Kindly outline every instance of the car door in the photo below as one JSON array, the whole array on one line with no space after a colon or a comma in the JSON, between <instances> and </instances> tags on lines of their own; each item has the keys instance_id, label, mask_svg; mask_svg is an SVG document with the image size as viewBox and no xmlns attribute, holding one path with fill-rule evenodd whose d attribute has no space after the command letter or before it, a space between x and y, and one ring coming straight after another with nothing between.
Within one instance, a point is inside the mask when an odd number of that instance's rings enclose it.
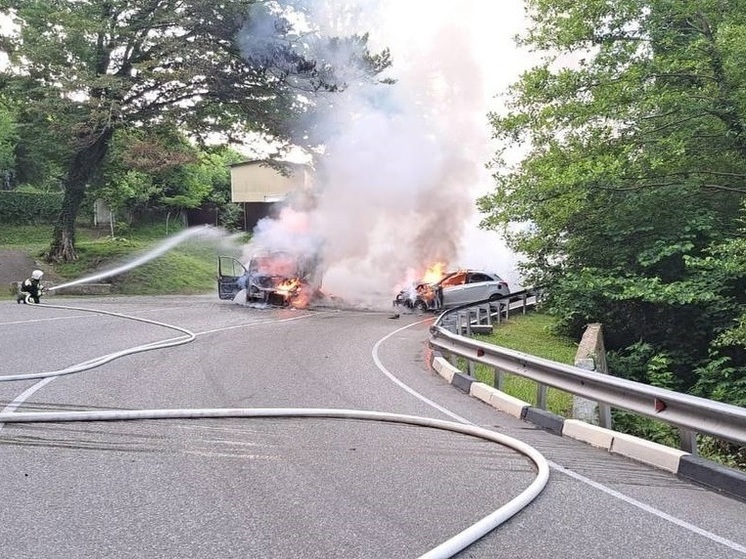
<instances>
[{"instance_id":1,"label":"car door","mask_svg":"<svg viewBox=\"0 0 746 559\"><path fill-rule=\"evenodd\" d=\"M247 271L243 264L233 257L227 256L218 256L218 297L223 300L232 299L238 294L241 289L239 284L239 280Z\"/></svg>"},{"instance_id":2,"label":"car door","mask_svg":"<svg viewBox=\"0 0 746 559\"><path fill-rule=\"evenodd\" d=\"M467 274L464 272L458 272L450 275L439 282L443 292L443 305L446 307L456 306L466 302L466 294L465 285L467 278Z\"/></svg>"},{"instance_id":3,"label":"car door","mask_svg":"<svg viewBox=\"0 0 746 559\"><path fill-rule=\"evenodd\" d=\"M492 277L486 274L478 272L472 272L468 274L467 282L464 287L464 303L483 301L487 300L495 291L495 283Z\"/></svg>"}]
</instances>

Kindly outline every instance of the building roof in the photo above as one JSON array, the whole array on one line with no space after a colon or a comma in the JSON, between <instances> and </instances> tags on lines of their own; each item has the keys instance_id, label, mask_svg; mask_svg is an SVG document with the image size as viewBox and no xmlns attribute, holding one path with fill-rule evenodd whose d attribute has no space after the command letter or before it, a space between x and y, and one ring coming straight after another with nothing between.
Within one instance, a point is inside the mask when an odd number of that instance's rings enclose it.
<instances>
[{"instance_id":1,"label":"building roof","mask_svg":"<svg viewBox=\"0 0 746 559\"><path fill-rule=\"evenodd\" d=\"M303 164L291 162L283 161L274 161L264 159L260 160L247 160L235 163L229 164L229 167L236 167L252 165L277 166L293 167L298 168L306 168L309 166Z\"/></svg>"}]
</instances>

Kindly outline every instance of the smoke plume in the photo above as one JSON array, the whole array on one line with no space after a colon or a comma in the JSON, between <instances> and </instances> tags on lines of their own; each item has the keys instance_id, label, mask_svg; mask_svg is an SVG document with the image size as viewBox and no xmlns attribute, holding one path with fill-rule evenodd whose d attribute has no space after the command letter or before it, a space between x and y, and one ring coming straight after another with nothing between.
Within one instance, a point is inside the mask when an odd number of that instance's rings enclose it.
<instances>
[{"instance_id":1,"label":"smoke plume","mask_svg":"<svg viewBox=\"0 0 746 559\"><path fill-rule=\"evenodd\" d=\"M433 41L409 60L395 60L387 75L397 80L393 85L358 79L360 69L343 65L352 58L342 51L320 52L322 41L308 41L305 46L311 56L328 61L342 68L348 85L344 91L323 97L315 116L314 128L323 147L323 154L314 161L315 204L286 208L275 218L262 220L256 228L251 248L317 252L324 266L323 290L352 302L390 307L393 294L406 282L420 277L426 268L437 262L454 264L467 223L476 211L472 190L488 158L486 120L482 110L483 94L479 68L473 58L467 30L447 26L432 35ZM379 2L359 2L346 9L331 9L340 2L292 0L293 7L302 10L309 27L319 26L324 35L335 36L367 30L351 28L353 23L374 25ZM268 22L259 18L257 30L263 33L243 42L249 56L258 56L257 49L268 49ZM374 30L370 28L372 44L377 45Z\"/></svg>"}]
</instances>

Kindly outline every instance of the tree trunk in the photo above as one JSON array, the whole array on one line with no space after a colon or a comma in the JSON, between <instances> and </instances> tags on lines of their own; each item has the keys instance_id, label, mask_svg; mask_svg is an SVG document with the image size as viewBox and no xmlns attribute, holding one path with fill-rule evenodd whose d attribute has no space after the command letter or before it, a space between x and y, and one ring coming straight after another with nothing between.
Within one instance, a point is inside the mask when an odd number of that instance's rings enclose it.
<instances>
[{"instance_id":1,"label":"tree trunk","mask_svg":"<svg viewBox=\"0 0 746 559\"><path fill-rule=\"evenodd\" d=\"M75 229L76 219L85 196L87 187L91 180L99 170L109 147L109 143L113 133L113 129L107 128L96 137L76 151L71 161L67 176L63 184L64 194L61 211L53 233L53 239L49 250L46 256L47 260L57 262L78 260L75 248Z\"/></svg>"}]
</instances>

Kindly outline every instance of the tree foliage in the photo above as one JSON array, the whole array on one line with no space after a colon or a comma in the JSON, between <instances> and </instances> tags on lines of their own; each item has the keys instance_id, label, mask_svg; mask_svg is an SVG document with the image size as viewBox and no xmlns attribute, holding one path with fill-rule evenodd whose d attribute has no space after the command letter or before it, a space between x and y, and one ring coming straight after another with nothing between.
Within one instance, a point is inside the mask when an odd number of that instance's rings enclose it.
<instances>
[{"instance_id":1,"label":"tree foliage","mask_svg":"<svg viewBox=\"0 0 746 559\"><path fill-rule=\"evenodd\" d=\"M313 93L342 90L346 81L336 76L334 64L313 60L287 17L266 7L271 3L258 0L233 0L218 2L167 0L137 1L129 0L0 0L0 14L13 19L18 29L0 37L1 46L10 56L11 66L4 77L5 89L26 101L30 121L47 124L48 134L66 149L63 208L50 251L51 259L74 259L74 221L88 186L97 180L116 131L157 126L180 130L195 138L204 139L216 133L237 140L252 132L282 143L297 143L308 135L299 125L313 104ZM388 65L388 54L372 55L364 50L365 40L361 37L344 39L361 47L353 61L364 75L373 75Z\"/></svg>"},{"instance_id":2,"label":"tree foliage","mask_svg":"<svg viewBox=\"0 0 746 559\"><path fill-rule=\"evenodd\" d=\"M224 209L230 202L230 164L244 159L239 153L223 146L209 147L195 145L183 134L176 130L152 128L147 131L136 129L118 131L115 135L103 166L101 180L89 188L89 196L103 199L111 210L123 217L134 217L143 212L167 208L177 212L198 207L206 201Z\"/></svg>"},{"instance_id":3,"label":"tree foliage","mask_svg":"<svg viewBox=\"0 0 746 559\"><path fill-rule=\"evenodd\" d=\"M0 95L0 189L7 188L10 184L11 173L15 170L15 146L17 142L17 133L16 118L14 113L2 97Z\"/></svg>"},{"instance_id":4,"label":"tree foliage","mask_svg":"<svg viewBox=\"0 0 746 559\"><path fill-rule=\"evenodd\" d=\"M672 0L527 0L533 26L521 42L545 53L542 63L524 74L509 92L507 110L490 116L495 135L506 150L519 145L527 154L517 166L506 167L505 151L498 153L494 163L496 189L480 200L485 226L505 230L511 246L526 257L524 272L529 279L548 287L552 306L567 331L575 335L589 322L604 322L608 346L617 351L617 374L739 402L746 402L744 317L746 265L736 247L743 247L742 203L746 189L746 72L741 62L746 54L746 1L694 0L685 3ZM723 383L739 389L725 391ZM716 371L728 369L727 378Z\"/></svg>"}]
</instances>

